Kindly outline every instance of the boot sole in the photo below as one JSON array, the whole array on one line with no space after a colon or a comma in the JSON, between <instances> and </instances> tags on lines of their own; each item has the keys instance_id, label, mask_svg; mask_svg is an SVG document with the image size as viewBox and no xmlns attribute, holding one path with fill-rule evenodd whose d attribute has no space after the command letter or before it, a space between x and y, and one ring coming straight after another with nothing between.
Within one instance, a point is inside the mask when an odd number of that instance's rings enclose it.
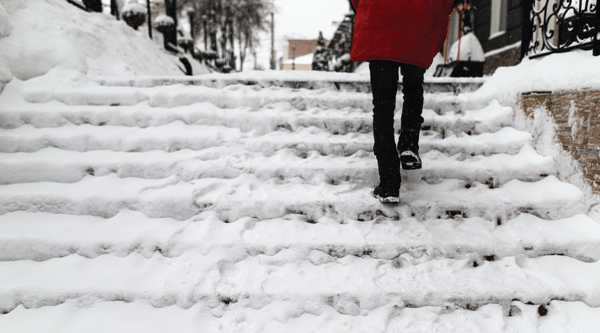
<instances>
[{"instance_id":1,"label":"boot sole","mask_svg":"<svg viewBox=\"0 0 600 333\"><path fill-rule=\"evenodd\" d=\"M400 198L398 197L382 197L378 195L374 195L380 202L385 203L396 203L400 202Z\"/></svg>"},{"instance_id":2,"label":"boot sole","mask_svg":"<svg viewBox=\"0 0 600 333\"><path fill-rule=\"evenodd\" d=\"M402 169L405 170L415 170L420 169L422 168L422 164L419 163L417 164L410 165L406 164L402 164Z\"/></svg>"},{"instance_id":3,"label":"boot sole","mask_svg":"<svg viewBox=\"0 0 600 333\"><path fill-rule=\"evenodd\" d=\"M420 159L416 159L412 157L406 156L400 156L401 164L403 170L414 170L421 169L422 167L422 163Z\"/></svg>"}]
</instances>

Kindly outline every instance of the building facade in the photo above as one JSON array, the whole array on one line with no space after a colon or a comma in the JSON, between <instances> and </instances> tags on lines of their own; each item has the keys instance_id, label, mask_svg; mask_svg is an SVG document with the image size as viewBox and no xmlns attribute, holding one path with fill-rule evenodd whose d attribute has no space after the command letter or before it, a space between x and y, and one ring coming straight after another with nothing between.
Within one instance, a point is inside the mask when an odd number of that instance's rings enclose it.
<instances>
[{"instance_id":1,"label":"building facade","mask_svg":"<svg viewBox=\"0 0 600 333\"><path fill-rule=\"evenodd\" d=\"M588 49L593 49L594 55L600 55L600 36L595 32L600 30L600 11L596 8L597 0L469 0L471 5L471 21L472 27L484 50L485 56L484 74L492 74L499 66L510 66L518 64L524 56L531 58L539 57L552 53L567 52L575 48Z\"/></svg>"},{"instance_id":2,"label":"building facade","mask_svg":"<svg viewBox=\"0 0 600 333\"><path fill-rule=\"evenodd\" d=\"M521 45L523 30L524 1L518 0L471 0L471 16L472 28L484 51L485 55L484 74L487 75L493 74L496 69L501 66L510 66L517 65L521 60Z\"/></svg>"}]
</instances>

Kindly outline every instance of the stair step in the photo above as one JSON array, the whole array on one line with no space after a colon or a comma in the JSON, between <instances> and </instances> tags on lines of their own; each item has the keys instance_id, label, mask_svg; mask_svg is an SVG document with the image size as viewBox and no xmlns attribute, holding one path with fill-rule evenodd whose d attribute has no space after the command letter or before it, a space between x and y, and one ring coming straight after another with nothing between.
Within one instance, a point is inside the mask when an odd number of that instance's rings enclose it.
<instances>
[{"instance_id":1,"label":"stair step","mask_svg":"<svg viewBox=\"0 0 600 333\"><path fill-rule=\"evenodd\" d=\"M56 101L69 105L112 106L130 106L145 102L151 107L162 107L171 108L209 102L220 108L227 108L250 107L257 110L268 105L284 102L288 103L298 110L307 110L313 108L330 109L359 108L369 112L373 109L372 95L368 93L333 91L325 89L317 90L283 88L277 87L262 88L257 86L233 85L220 89L198 86L173 85L160 87L144 88L99 86L89 87L67 87L56 89L51 89L36 87L30 87L21 91L26 102L33 103L47 103ZM458 111L475 107L479 108L486 105L491 101L491 97L485 96L473 103L463 101L460 97L453 94L424 94L424 107L439 112ZM403 101L402 94L397 93L397 106L400 110Z\"/></svg>"},{"instance_id":2,"label":"stair step","mask_svg":"<svg viewBox=\"0 0 600 333\"><path fill-rule=\"evenodd\" d=\"M167 218L153 219L134 211L122 210L111 218L43 213L17 212L0 215L0 261L31 260L41 261L76 254L90 258L108 254L124 257L137 252L148 258L158 253L168 257L179 257L190 251L204 254L226 250L247 256L262 254L273 256L285 249L295 251L298 260L309 260L316 250L332 257L361 256L391 260L402 256L409 263L418 263L427 260L445 258L459 259L498 260L506 257L520 255L535 257L551 254L559 254L588 262L600 260L600 225L583 214L559 220L544 220L529 214L521 214L509 220L488 221L481 218L419 220L408 217L398 221L381 217L374 220L363 222L355 221L339 224L326 217L307 224L305 216L293 215L267 220L243 218L227 224L213 216L182 221Z\"/></svg>"},{"instance_id":3,"label":"stair step","mask_svg":"<svg viewBox=\"0 0 600 333\"><path fill-rule=\"evenodd\" d=\"M371 92L369 76L364 75L341 73L325 73L321 78L316 78L313 72L310 76L294 75L284 77L279 73L275 75L264 74L259 77L246 75L242 73L226 74L226 75L214 73L195 77L162 77L129 79L119 78L95 78L94 81L99 84L105 86L140 87L148 87L163 86L179 84L197 86L203 86L215 88L222 88L233 85L242 85L266 87L278 87L315 90L322 89L356 92ZM475 91L485 82L487 78L426 78L423 85L425 92L432 93L450 92L455 94ZM402 83L398 84L400 91Z\"/></svg>"},{"instance_id":4,"label":"stair step","mask_svg":"<svg viewBox=\"0 0 600 333\"><path fill-rule=\"evenodd\" d=\"M245 174L233 179L220 179L208 178L185 182L175 176L163 179L119 178L116 174L100 177L89 176L76 183L55 183L47 182L4 185L0 187L0 214L17 211L45 212L108 217L116 215L123 208L137 210L151 217L168 217L184 220L201 213L216 212L223 221L234 221L245 216L262 219L279 217L292 213L303 214L314 220L326 215L340 222L349 219L371 220L381 212L385 216L396 218L413 215L423 219L449 215L481 216L489 219L506 218L522 212L535 214L541 217L554 219L572 216L586 211L583 194L576 186L559 181L555 176L549 176L537 182L524 182L513 180L498 188L491 189L489 185L453 180L444 180L437 184L419 183L409 183L402 186L401 205L384 205L371 196L372 187L366 187L350 182L343 182L338 185L323 183L316 185L309 184L299 179L285 182L275 179L264 181L251 174Z\"/></svg>"},{"instance_id":5,"label":"stair step","mask_svg":"<svg viewBox=\"0 0 600 333\"><path fill-rule=\"evenodd\" d=\"M100 150L81 152L49 148L45 148L33 153L0 153L0 163L5 172L0 173L0 184L8 184L32 182L77 182L89 175L100 176L115 174L122 178L131 177L157 179L175 175L185 181L201 178L234 178L246 173L251 173L263 180L282 177L289 178L300 177L306 181L335 183L345 181L363 182L373 184L379 181L374 154L361 151L349 156L323 155L314 152L305 156L292 149L283 149L269 156L262 153L252 152L240 147L216 147L198 151L186 149L174 152L150 151L134 153ZM499 186L511 180L536 181L548 175L556 175L553 157L538 155L531 146L526 143L516 155L501 154L472 156L464 154L448 155L436 150L421 154L424 169L402 172L403 182L436 181L442 179L459 179Z\"/></svg>"},{"instance_id":6,"label":"stair step","mask_svg":"<svg viewBox=\"0 0 600 333\"><path fill-rule=\"evenodd\" d=\"M37 128L58 127L69 125L120 126L140 127L142 128L166 125L178 121L188 125L214 125L240 129L245 132L255 131L256 133L263 134L283 128L296 131L303 127L317 127L336 134L345 134L353 132L372 132L372 114L361 109L321 109L317 108L301 111L293 108L290 103L284 102L266 106L256 110L245 107L230 109L221 109L210 103L199 103L192 108L180 107L169 109L159 107L151 108L145 103L127 107L54 106L50 110L47 105L28 104L18 111L0 111L0 127L10 130L25 125L31 125ZM496 100L482 110L471 111L467 110L459 114L452 112L440 115L428 108L423 111L424 122L422 127L440 132L446 130L454 133L467 132L474 134L493 132L512 124L513 108L500 106ZM399 108L395 121L395 128L400 129L401 110Z\"/></svg>"},{"instance_id":7,"label":"stair step","mask_svg":"<svg viewBox=\"0 0 600 333\"><path fill-rule=\"evenodd\" d=\"M252 132L245 133L236 128L230 128L221 126L189 125L177 121L163 126L144 128L116 126L67 125L56 128L35 128L29 124L14 129L4 130L0 134L0 152L34 152L44 148L53 147L68 150L80 151L103 150L137 152L154 150L175 151L183 149L199 150L217 146L244 145L248 150L272 154L281 149L293 148L301 152L306 152L315 150L324 155L334 154L348 156L360 150L372 151L373 137L371 133L352 133L344 135L335 135L315 127L303 128L295 132L287 130L275 131L262 135ZM529 132L519 131L511 127L505 127L493 133L485 133L477 135L469 135L462 133L444 138L437 132L426 131L421 133L420 146L421 154L434 149L453 155L459 153L474 155L500 153L515 154L526 144L534 142Z\"/></svg>"},{"instance_id":8,"label":"stair step","mask_svg":"<svg viewBox=\"0 0 600 333\"><path fill-rule=\"evenodd\" d=\"M160 333L167 332L196 333L201 326L203 332L209 333L242 331L250 333L274 333L287 332L294 333L348 331L355 332L422 332L435 333L458 332L484 333L521 332L570 332L593 333L600 324L600 308L591 307L582 302L552 301L542 307L548 311L540 317L540 304L526 304L517 301L504 304L489 304L476 309L466 309L452 305L411 308L399 301L366 310L360 307L357 315L344 310L343 302L328 304L321 302L293 302L277 301L256 306L245 300L225 305L213 306L209 303L197 303L187 309L175 305L157 308L150 302L143 300L131 303L95 301L82 306L78 300L68 300L60 305L26 309L21 306L0 317L0 327L6 332L40 332L42 326L45 332L76 333L85 328L85 332L94 333L112 332L117 333Z\"/></svg>"},{"instance_id":9,"label":"stair step","mask_svg":"<svg viewBox=\"0 0 600 333\"><path fill-rule=\"evenodd\" d=\"M600 274L600 262L587 263L563 256L548 256L529 258L522 256L508 257L495 261L477 261L473 259L434 259L410 265L401 255L397 261L352 256L333 258L324 253L314 252L310 261L298 261L293 250L285 249L272 256L260 255L250 257L227 250L210 252L206 254L187 252L177 258L167 258L157 254L149 258L135 252L123 258L112 255L104 255L91 259L75 255L39 262L23 260L0 263L0 310L11 311L17 306L33 307L57 305L70 299L116 301L124 300L130 302L147 299L157 307L173 305L188 307L200 301L229 304L244 300L257 305L276 301L345 303L346 312L353 313L360 303L372 309L398 299L412 307L441 306L447 303L478 307L482 305L508 303L516 300L526 303L543 304L551 300L582 301L591 306L600 306L600 280L588 278Z\"/></svg>"}]
</instances>

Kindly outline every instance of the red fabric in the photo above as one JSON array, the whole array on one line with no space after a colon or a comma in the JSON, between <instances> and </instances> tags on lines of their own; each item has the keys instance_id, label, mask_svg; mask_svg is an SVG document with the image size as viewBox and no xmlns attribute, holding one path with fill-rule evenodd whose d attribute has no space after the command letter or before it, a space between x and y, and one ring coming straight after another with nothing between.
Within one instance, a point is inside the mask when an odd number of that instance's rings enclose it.
<instances>
[{"instance_id":1,"label":"red fabric","mask_svg":"<svg viewBox=\"0 0 600 333\"><path fill-rule=\"evenodd\" d=\"M454 0L351 0L353 5L357 12L356 16L351 55L351 61L387 60L415 65L426 69L430 67L434 57L441 49L447 34L449 16Z\"/></svg>"}]
</instances>

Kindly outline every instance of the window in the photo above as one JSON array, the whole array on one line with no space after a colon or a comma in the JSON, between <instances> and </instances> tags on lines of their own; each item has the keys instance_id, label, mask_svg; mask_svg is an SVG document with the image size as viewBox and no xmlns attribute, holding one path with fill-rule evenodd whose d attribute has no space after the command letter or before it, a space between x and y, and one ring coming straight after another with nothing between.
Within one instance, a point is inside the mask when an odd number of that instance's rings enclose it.
<instances>
[{"instance_id":1,"label":"window","mask_svg":"<svg viewBox=\"0 0 600 333\"><path fill-rule=\"evenodd\" d=\"M504 34L506 29L507 15L507 0L492 0L491 7L491 13L490 39L498 36Z\"/></svg>"}]
</instances>

